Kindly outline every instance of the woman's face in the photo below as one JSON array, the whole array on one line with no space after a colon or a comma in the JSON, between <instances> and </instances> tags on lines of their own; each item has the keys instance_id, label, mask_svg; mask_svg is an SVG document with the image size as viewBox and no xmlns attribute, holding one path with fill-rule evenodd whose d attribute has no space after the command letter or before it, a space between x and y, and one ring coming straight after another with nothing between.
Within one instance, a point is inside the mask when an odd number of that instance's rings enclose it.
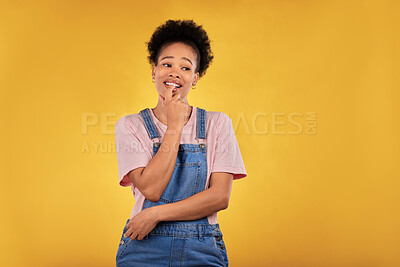
<instances>
[{"instance_id":1,"label":"woman's face","mask_svg":"<svg viewBox=\"0 0 400 267\"><path fill-rule=\"evenodd\" d=\"M156 66L153 66L152 75L155 80L155 86L158 92L158 94L165 98L165 92L167 87L167 83L173 83L176 90L180 95L180 97L185 99L191 88L191 86L196 84L199 77L199 73L195 71L197 63L197 55L191 47L181 42L173 43L163 48L158 58L158 62Z\"/></svg>"}]
</instances>

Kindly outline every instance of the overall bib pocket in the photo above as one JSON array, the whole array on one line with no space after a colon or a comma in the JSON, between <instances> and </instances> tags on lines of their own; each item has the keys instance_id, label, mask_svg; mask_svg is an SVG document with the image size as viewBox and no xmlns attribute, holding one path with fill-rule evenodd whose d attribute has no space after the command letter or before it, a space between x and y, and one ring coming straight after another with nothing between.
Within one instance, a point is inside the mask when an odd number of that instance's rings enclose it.
<instances>
[{"instance_id":1,"label":"overall bib pocket","mask_svg":"<svg viewBox=\"0 0 400 267\"><path fill-rule=\"evenodd\" d=\"M161 196L160 201L168 203L176 202L187 198L195 194L199 184L200 175L201 167L200 169L201 163L199 162L186 162L184 163L176 163L171 179Z\"/></svg>"}]
</instances>

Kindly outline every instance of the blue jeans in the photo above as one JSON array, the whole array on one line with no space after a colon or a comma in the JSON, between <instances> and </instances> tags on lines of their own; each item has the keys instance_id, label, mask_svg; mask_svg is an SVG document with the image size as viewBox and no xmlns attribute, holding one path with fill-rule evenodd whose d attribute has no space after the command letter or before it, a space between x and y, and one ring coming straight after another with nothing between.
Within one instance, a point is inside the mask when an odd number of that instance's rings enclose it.
<instances>
[{"instance_id":1,"label":"blue jeans","mask_svg":"<svg viewBox=\"0 0 400 267\"><path fill-rule=\"evenodd\" d=\"M169 224L169 222L161 222L142 240L131 240L130 237L124 238L123 236L127 230L126 226L130 220L128 219L123 230L116 257L116 261L117 267L147 266L151 267L180 266L228 266L229 264L225 245L222 237L222 233L218 224Z\"/></svg>"}]
</instances>

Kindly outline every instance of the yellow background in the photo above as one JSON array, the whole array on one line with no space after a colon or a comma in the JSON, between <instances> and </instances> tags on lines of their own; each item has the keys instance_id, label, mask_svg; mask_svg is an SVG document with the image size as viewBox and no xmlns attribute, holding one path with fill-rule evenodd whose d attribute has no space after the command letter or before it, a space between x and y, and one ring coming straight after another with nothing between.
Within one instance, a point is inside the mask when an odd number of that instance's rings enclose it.
<instances>
[{"instance_id":1,"label":"yellow background","mask_svg":"<svg viewBox=\"0 0 400 267\"><path fill-rule=\"evenodd\" d=\"M172 1L0 1L1 174L0 266L113 266L123 227L134 203L130 188L119 187L116 154L113 150L115 120L123 116L157 104L157 94L152 82L145 43L156 27L168 19L189 18L204 26L212 40L215 60L188 98L190 104L210 110L225 112L232 118L248 177L234 182L229 209L219 213L219 220L227 247L231 266L325 267L332 266L400 266L400 227L399 66L399 1ZM307 133L307 111L316 113L315 133ZM86 128L83 116L89 116L91 125Z\"/></svg>"}]
</instances>

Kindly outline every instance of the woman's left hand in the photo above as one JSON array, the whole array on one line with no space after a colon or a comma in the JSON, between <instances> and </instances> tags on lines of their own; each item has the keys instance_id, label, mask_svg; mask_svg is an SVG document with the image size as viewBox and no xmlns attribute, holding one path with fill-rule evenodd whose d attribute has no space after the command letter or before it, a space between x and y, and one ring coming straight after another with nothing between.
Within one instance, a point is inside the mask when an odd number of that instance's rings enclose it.
<instances>
[{"instance_id":1,"label":"woman's left hand","mask_svg":"<svg viewBox=\"0 0 400 267\"><path fill-rule=\"evenodd\" d=\"M141 240L156 226L159 221L158 221L155 207L151 207L143 210L140 212L129 221L127 225L127 230L125 234L125 237L129 237L129 235L132 240L136 239Z\"/></svg>"}]
</instances>

